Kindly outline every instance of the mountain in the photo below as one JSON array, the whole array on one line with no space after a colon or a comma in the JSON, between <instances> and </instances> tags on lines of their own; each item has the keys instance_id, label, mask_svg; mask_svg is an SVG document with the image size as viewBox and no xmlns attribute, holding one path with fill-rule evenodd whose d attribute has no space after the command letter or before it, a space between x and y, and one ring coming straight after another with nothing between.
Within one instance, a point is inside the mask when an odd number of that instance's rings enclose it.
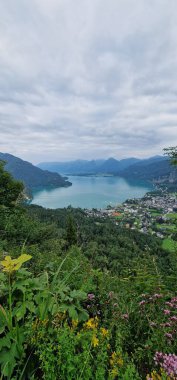
<instances>
[{"instance_id":1,"label":"mountain","mask_svg":"<svg viewBox=\"0 0 177 380\"><path fill-rule=\"evenodd\" d=\"M105 160L93 160L89 161L85 160L74 160L76 161L60 162L44 162L37 165L38 167L42 169L46 169L52 171L59 172L63 174L71 174L69 175L76 174L84 174L93 173L97 172L99 167L104 161Z\"/></svg>"},{"instance_id":2,"label":"mountain","mask_svg":"<svg viewBox=\"0 0 177 380\"><path fill-rule=\"evenodd\" d=\"M149 180L158 183L166 183L175 182L176 184L177 178L176 169L171 166L168 158L159 156L155 156L145 160L141 160L141 161L129 166L129 167L124 170L123 170L118 174L126 178L138 179L145 180Z\"/></svg>"},{"instance_id":3,"label":"mountain","mask_svg":"<svg viewBox=\"0 0 177 380\"><path fill-rule=\"evenodd\" d=\"M177 177L176 170L171 166L167 157L157 155L146 159L138 159L133 157L125 159L119 160L111 157L111 158L104 160L79 160L67 162L44 162L39 164L38 166L43 169L47 169L53 172L60 172L64 174L73 175L110 174L124 177L128 179L133 179L148 180L155 183L177 183Z\"/></svg>"},{"instance_id":4,"label":"mountain","mask_svg":"<svg viewBox=\"0 0 177 380\"><path fill-rule=\"evenodd\" d=\"M135 158L131 158L125 159L119 161L113 158L110 158L106 160L102 159L96 160L78 160L66 162L43 162L37 165L39 168L62 173L63 174L74 175L78 174L79 175L88 174L86 175L93 174L112 174L117 173L117 172L126 168L132 164L139 161L139 160Z\"/></svg>"},{"instance_id":5,"label":"mountain","mask_svg":"<svg viewBox=\"0 0 177 380\"><path fill-rule=\"evenodd\" d=\"M121 170L125 169L131 165L135 163L141 161L135 158L131 158L123 159L119 161L113 158L109 158L101 165L99 169L100 173L104 173L111 174L119 173Z\"/></svg>"},{"instance_id":6,"label":"mountain","mask_svg":"<svg viewBox=\"0 0 177 380\"><path fill-rule=\"evenodd\" d=\"M6 161L5 169L12 174L15 179L21 180L24 184L26 188L30 189L40 187L67 187L71 185L71 183L57 173L52 173L46 170L43 170L35 166L28 162L21 159L10 154L4 153L0 153L0 160Z\"/></svg>"}]
</instances>

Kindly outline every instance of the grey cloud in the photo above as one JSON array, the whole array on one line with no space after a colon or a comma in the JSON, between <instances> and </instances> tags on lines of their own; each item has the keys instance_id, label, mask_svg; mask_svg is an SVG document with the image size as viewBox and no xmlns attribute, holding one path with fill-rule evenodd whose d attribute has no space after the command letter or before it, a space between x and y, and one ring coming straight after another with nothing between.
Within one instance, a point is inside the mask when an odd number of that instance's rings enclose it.
<instances>
[{"instance_id":1,"label":"grey cloud","mask_svg":"<svg viewBox=\"0 0 177 380\"><path fill-rule=\"evenodd\" d=\"M176 80L177 58L177 0L104 0L75 0L30 0L21 0L17 3L7 0L0 3L0 12L2 20L0 27L0 151L9 152L35 162L46 160L61 160L83 157L88 158L110 156L120 157L133 156L145 156L161 153L163 147L174 144L177 133Z\"/></svg>"}]
</instances>

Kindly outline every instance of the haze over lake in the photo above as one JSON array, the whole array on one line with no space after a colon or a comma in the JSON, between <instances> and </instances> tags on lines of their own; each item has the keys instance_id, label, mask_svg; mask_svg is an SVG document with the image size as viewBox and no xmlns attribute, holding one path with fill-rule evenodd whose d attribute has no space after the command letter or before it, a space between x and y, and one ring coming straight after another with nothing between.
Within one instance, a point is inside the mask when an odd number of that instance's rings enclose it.
<instances>
[{"instance_id":1,"label":"haze over lake","mask_svg":"<svg viewBox=\"0 0 177 380\"><path fill-rule=\"evenodd\" d=\"M151 191L153 187L150 183L139 181L128 181L121 177L97 177L69 176L68 179L73 185L67 188L43 189L33 192L33 199L32 203L48 208L61 208L71 206L91 209L92 208L104 208L110 205L115 205L124 202L128 198L138 198L143 196L146 192Z\"/></svg>"}]
</instances>

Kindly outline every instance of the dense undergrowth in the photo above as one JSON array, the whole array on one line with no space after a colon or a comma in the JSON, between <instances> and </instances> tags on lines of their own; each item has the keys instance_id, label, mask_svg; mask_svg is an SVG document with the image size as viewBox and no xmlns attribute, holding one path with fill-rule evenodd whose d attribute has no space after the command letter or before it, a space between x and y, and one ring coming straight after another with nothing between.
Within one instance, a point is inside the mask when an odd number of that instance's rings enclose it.
<instances>
[{"instance_id":1,"label":"dense undergrowth","mask_svg":"<svg viewBox=\"0 0 177 380\"><path fill-rule=\"evenodd\" d=\"M1 165L0 172L0 255L1 261L0 284L0 357L1 379L17 380L32 379L57 380L61 379L72 380L113 379L124 380L157 379L168 380L177 378L177 333L176 254L162 250L161 243L157 238L121 229L109 220L99 220L87 217L83 210L70 208L58 210L48 210L35 206L22 207L18 201L22 190L20 185L12 180Z\"/></svg>"}]
</instances>

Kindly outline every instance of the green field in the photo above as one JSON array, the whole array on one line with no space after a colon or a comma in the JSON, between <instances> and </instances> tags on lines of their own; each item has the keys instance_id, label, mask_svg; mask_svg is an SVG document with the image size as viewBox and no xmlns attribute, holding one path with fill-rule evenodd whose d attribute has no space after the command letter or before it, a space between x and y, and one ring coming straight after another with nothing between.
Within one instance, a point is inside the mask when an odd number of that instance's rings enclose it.
<instances>
[{"instance_id":1,"label":"green field","mask_svg":"<svg viewBox=\"0 0 177 380\"><path fill-rule=\"evenodd\" d=\"M162 244L162 248L171 252L177 252L177 242L176 242L171 239L164 239Z\"/></svg>"},{"instance_id":2,"label":"green field","mask_svg":"<svg viewBox=\"0 0 177 380\"><path fill-rule=\"evenodd\" d=\"M159 230L163 231L176 232L177 230L177 226L173 224L170 225L166 224L156 224L156 226Z\"/></svg>"},{"instance_id":3,"label":"green field","mask_svg":"<svg viewBox=\"0 0 177 380\"><path fill-rule=\"evenodd\" d=\"M162 212L161 210L149 209L149 213L150 212L152 216L159 216L163 213Z\"/></svg>"},{"instance_id":4,"label":"green field","mask_svg":"<svg viewBox=\"0 0 177 380\"><path fill-rule=\"evenodd\" d=\"M165 215L167 216L165 217L169 217L168 218L177 220L177 213L170 213Z\"/></svg>"}]
</instances>

